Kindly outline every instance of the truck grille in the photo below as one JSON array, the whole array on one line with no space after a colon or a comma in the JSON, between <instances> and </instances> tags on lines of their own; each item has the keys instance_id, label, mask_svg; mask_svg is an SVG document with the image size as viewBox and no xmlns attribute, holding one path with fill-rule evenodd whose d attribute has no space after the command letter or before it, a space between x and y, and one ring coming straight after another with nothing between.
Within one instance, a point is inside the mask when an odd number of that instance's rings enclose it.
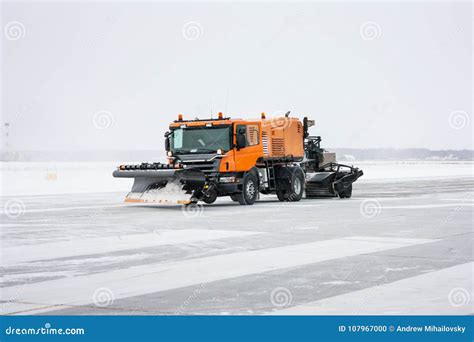
<instances>
[{"instance_id":1,"label":"truck grille","mask_svg":"<svg viewBox=\"0 0 474 342\"><path fill-rule=\"evenodd\" d=\"M219 169L219 164L214 161L210 162L204 161L186 161L182 164L186 166L186 169L195 168L201 170L204 174L209 175L216 174Z\"/></svg>"}]
</instances>

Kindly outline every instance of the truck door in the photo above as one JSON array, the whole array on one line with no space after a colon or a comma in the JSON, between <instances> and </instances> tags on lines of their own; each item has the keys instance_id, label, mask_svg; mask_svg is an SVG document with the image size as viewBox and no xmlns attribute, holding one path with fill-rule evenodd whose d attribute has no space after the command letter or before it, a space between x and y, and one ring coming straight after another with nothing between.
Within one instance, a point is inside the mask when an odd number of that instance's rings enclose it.
<instances>
[{"instance_id":1,"label":"truck door","mask_svg":"<svg viewBox=\"0 0 474 342\"><path fill-rule=\"evenodd\" d=\"M245 135L245 144L239 148L237 146L235 153L235 167L236 171L247 171L254 167L258 158L263 156L263 150L261 142L261 123L248 123L244 124L238 124L234 125L234 144L237 145L237 135Z\"/></svg>"}]
</instances>

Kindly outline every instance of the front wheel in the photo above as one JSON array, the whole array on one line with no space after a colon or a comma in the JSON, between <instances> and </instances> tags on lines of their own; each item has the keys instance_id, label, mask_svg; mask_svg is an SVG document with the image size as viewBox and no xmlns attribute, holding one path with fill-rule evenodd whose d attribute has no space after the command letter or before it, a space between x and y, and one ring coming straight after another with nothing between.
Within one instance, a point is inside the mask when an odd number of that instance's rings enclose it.
<instances>
[{"instance_id":1,"label":"front wheel","mask_svg":"<svg viewBox=\"0 0 474 342\"><path fill-rule=\"evenodd\" d=\"M251 173L247 173L243 179L242 189L242 193L234 195L238 202L242 205L253 205L257 199L258 193L258 180L255 175Z\"/></svg>"},{"instance_id":2,"label":"front wheel","mask_svg":"<svg viewBox=\"0 0 474 342\"><path fill-rule=\"evenodd\" d=\"M215 202L218 196L217 191L214 189L213 189L205 194L204 195L202 200L207 204L211 204Z\"/></svg>"}]
</instances>

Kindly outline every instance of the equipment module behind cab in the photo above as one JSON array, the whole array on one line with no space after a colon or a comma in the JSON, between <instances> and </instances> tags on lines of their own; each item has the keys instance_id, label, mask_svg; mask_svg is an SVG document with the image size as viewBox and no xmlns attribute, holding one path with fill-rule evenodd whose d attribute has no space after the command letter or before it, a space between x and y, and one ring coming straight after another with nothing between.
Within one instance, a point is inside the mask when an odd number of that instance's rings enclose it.
<instances>
[{"instance_id":1,"label":"equipment module behind cab","mask_svg":"<svg viewBox=\"0 0 474 342\"><path fill-rule=\"evenodd\" d=\"M364 173L357 168L336 163L335 154L327 152L320 147L321 138L317 136L309 136L308 130L315 122L304 118L302 123L298 118L289 117L290 111L283 117L266 119L264 112L260 119L250 120L224 118L221 112L217 119L193 120L183 120L182 114L169 127L169 131L165 133L165 146L169 163L144 163L137 165L121 165L113 173L114 177L135 178L131 192L126 197L127 202L150 202L190 204L201 200L209 204L214 202L218 196L227 196L243 205L251 205L258 199L258 193L267 194L275 193L280 201L299 201L306 191L306 198L323 197L350 198L352 193L352 184ZM179 200L163 198L166 188L174 186L188 196Z\"/></svg>"}]
</instances>

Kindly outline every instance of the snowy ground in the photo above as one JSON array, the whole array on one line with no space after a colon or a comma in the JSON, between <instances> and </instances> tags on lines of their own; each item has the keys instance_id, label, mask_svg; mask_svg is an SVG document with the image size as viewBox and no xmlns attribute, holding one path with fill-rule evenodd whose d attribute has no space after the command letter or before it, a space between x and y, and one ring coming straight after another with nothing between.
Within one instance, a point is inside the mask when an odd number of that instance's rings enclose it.
<instances>
[{"instance_id":1,"label":"snowy ground","mask_svg":"<svg viewBox=\"0 0 474 342\"><path fill-rule=\"evenodd\" d=\"M88 193L129 191L133 181L126 179L116 179L110 176L119 163L109 162L93 162L89 163L81 162L0 162L0 175L2 182L2 196ZM370 162L351 162L365 171L365 176L358 182L369 182L377 180L394 181L401 179L421 180L426 179L469 177L473 175L474 164L470 162L423 162L409 161L387 162L374 161ZM135 162L123 162L122 164L139 163Z\"/></svg>"},{"instance_id":2,"label":"snowy ground","mask_svg":"<svg viewBox=\"0 0 474 342\"><path fill-rule=\"evenodd\" d=\"M271 196L262 197L254 206L239 206L227 199L191 210L175 206L125 205L122 198L131 186L129 181L110 177L115 163L2 163L2 230L1 313L7 314L378 314L473 314L473 209L474 203L472 163L356 162L366 174L355 186L352 198L348 200L328 199L305 200L297 203L281 203Z\"/></svg>"}]
</instances>

